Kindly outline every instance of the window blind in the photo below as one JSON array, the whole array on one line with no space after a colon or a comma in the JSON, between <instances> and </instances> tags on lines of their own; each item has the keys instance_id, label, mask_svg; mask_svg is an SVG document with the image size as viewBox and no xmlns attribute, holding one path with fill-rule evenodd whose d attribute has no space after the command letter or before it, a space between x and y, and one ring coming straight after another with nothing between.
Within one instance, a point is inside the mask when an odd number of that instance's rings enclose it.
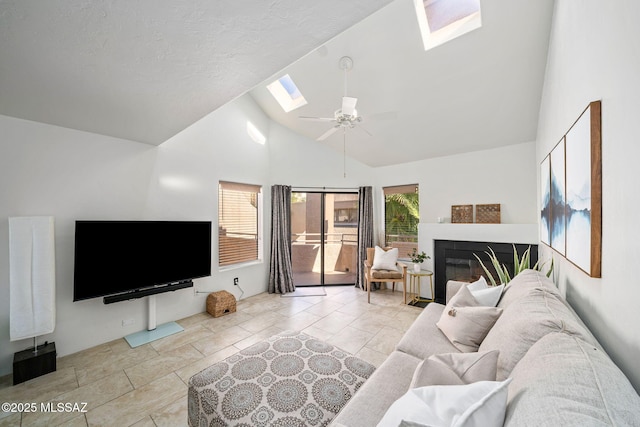
<instances>
[{"instance_id":1,"label":"window blind","mask_svg":"<svg viewBox=\"0 0 640 427\"><path fill-rule=\"evenodd\" d=\"M259 242L258 209L260 186L222 181L219 184L219 203L218 207L219 219L219 266L226 266L260 259L258 247Z\"/></svg>"}]
</instances>

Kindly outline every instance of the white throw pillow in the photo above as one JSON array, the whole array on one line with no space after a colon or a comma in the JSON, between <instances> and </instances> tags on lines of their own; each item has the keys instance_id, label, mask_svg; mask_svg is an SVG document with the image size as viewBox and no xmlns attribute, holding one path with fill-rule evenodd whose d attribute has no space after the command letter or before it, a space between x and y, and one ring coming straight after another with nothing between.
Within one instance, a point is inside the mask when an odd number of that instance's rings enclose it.
<instances>
[{"instance_id":1,"label":"white throw pillow","mask_svg":"<svg viewBox=\"0 0 640 427\"><path fill-rule=\"evenodd\" d=\"M489 287L487 282L484 276L479 276L481 277L477 280L467 285L467 288L472 292L479 290L485 289Z\"/></svg>"},{"instance_id":2,"label":"white throw pillow","mask_svg":"<svg viewBox=\"0 0 640 427\"><path fill-rule=\"evenodd\" d=\"M376 245L372 269L379 270L397 270L398 248L393 248L386 251L382 248Z\"/></svg>"},{"instance_id":3,"label":"white throw pillow","mask_svg":"<svg viewBox=\"0 0 640 427\"><path fill-rule=\"evenodd\" d=\"M468 384L479 381L496 381L497 365L499 350L493 350L484 352L458 353L435 354L424 360L419 364L414 373L410 388L415 388L434 385L461 385Z\"/></svg>"},{"instance_id":4,"label":"white throw pillow","mask_svg":"<svg viewBox=\"0 0 640 427\"><path fill-rule=\"evenodd\" d=\"M477 301L478 301L479 305L486 306L495 307L499 301L505 288L504 284L497 286L489 286L486 280L483 276L481 276L477 281L473 282L466 286Z\"/></svg>"},{"instance_id":5,"label":"white throw pillow","mask_svg":"<svg viewBox=\"0 0 640 427\"><path fill-rule=\"evenodd\" d=\"M397 427L402 421L422 424L428 426L477 427L499 427L503 425L506 410L508 385L512 379L508 379L502 382L490 381L481 381L466 385L446 385L430 386L411 389L391 405L377 427Z\"/></svg>"}]
</instances>

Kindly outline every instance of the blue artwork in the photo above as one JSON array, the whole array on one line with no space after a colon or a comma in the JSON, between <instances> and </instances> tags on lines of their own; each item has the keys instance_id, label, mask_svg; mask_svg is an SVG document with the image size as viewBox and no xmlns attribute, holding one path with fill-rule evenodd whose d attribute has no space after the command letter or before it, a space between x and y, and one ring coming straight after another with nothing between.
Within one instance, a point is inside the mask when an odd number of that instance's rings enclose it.
<instances>
[{"instance_id":1,"label":"blue artwork","mask_svg":"<svg viewBox=\"0 0 640 427\"><path fill-rule=\"evenodd\" d=\"M587 112L578 120L565 137L566 143L566 232L567 238L566 257L584 271L589 272L591 267L591 160L590 151L591 147L589 113Z\"/></svg>"},{"instance_id":2,"label":"blue artwork","mask_svg":"<svg viewBox=\"0 0 640 427\"><path fill-rule=\"evenodd\" d=\"M550 223L551 201L550 174L550 159L548 155L541 164L540 173L541 204L540 221L540 241L548 245L550 244Z\"/></svg>"},{"instance_id":3,"label":"blue artwork","mask_svg":"<svg viewBox=\"0 0 640 427\"><path fill-rule=\"evenodd\" d=\"M564 255L565 253L566 231L566 226L565 205L566 201L565 194L565 142L563 138L552 151L550 155L550 165L551 171L550 184L550 244L556 251Z\"/></svg>"}]
</instances>

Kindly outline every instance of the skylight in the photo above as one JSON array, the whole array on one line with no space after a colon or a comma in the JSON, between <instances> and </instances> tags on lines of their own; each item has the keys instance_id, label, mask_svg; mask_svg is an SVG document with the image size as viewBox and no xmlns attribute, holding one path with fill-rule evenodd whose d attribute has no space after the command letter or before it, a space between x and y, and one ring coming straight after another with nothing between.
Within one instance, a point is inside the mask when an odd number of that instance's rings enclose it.
<instances>
[{"instance_id":1,"label":"skylight","mask_svg":"<svg viewBox=\"0 0 640 427\"><path fill-rule=\"evenodd\" d=\"M267 88L278 102L285 112L289 112L295 109L307 104L307 102L289 75L287 74L267 86Z\"/></svg>"},{"instance_id":2,"label":"skylight","mask_svg":"<svg viewBox=\"0 0 640 427\"><path fill-rule=\"evenodd\" d=\"M480 0L414 0L419 25L422 35L425 50L428 50L454 39L473 30L481 27Z\"/></svg>"}]
</instances>

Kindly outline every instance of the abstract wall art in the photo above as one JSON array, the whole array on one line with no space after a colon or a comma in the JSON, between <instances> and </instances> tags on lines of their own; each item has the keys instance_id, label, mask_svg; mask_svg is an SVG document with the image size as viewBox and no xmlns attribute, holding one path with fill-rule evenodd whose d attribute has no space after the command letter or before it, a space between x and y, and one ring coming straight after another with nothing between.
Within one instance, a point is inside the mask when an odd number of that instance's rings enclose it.
<instances>
[{"instance_id":1,"label":"abstract wall art","mask_svg":"<svg viewBox=\"0 0 640 427\"><path fill-rule=\"evenodd\" d=\"M601 101L594 101L589 104L576 121L540 165L541 198L540 203L540 240L551 247L583 271L593 277L601 277L602 204L601 127Z\"/></svg>"}]
</instances>

